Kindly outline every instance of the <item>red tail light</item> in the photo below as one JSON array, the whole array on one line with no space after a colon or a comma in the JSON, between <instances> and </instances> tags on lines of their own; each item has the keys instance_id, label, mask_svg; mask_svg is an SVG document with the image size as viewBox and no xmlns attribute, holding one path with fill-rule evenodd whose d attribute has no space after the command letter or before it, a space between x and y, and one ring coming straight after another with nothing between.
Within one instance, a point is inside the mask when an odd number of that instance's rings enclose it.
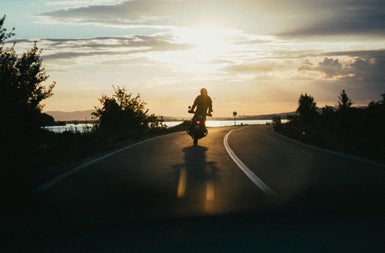
<instances>
[{"instance_id":1,"label":"red tail light","mask_svg":"<svg viewBox=\"0 0 385 253\"><path fill-rule=\"evenodd\" d=\"M201 124L201 121L200 120L196 120L196 124L199 125Z\"/></svg>"}]
</instances>

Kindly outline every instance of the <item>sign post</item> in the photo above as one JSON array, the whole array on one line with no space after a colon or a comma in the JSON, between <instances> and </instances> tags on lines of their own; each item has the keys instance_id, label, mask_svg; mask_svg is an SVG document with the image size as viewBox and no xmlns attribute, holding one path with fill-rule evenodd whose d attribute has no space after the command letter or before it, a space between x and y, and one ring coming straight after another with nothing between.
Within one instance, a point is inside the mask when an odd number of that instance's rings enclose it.
<instances>
[{"instance_id":1,"label":"sign post","mask_svg":"<svg viewBox=\"0 0 385 253\"><path fill-rule=\"evenodd\" d=\"M237 112L235 111L233 112L234 120L234 126L236 126L236 120Z\"/></svg>"}]
</instances>

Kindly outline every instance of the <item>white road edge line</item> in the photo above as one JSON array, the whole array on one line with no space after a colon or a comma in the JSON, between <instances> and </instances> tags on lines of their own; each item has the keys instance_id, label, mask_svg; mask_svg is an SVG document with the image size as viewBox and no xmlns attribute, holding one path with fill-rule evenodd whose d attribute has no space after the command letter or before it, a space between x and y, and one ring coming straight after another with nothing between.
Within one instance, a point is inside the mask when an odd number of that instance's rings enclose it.
<instances>
[{"instance_id":1,"label":"white road edge line","mask_svg":"<svg viewBox=\"0 0 385 253\"><path fill-rule=\"evenodd\" d=\"M229 155L232 159L237 165L246 175L250 180L266 194L269 195L276 195L276 193L264 182L249 169L236 155L230 147L228 143L228 138L233 131L236 131L241 129L242 128L238 128L228 132L224 138L224 145Z\"/></svg>"},{"instance_id":2,"label":"white road edge line","mask_svg":"<svg viewBox=\"0 0 385 253\"><path fill-rule=\"evenodd\" d=\"M96 158L81 164L55 177L42 184L38 187L37 186L36 192L39 193L43 192L47 190L63 180L72 175L97 162L114 155L118 153L131 148L138 145L158 139L167 135L162 135L160 136L159 136L144 140L124 147Z\"/></svg>"}]
</instances>

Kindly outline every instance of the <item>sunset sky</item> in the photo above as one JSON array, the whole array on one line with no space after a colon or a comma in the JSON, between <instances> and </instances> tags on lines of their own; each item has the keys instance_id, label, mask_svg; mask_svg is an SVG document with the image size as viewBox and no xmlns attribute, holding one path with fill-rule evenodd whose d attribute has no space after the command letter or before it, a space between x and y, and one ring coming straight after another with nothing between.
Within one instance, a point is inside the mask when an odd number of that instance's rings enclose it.
<instances>
[{"instance_id":1,"label":"sunset sky","mask_svg":"<svg viewBox=\"0 0 385 253\"><path fill-rule=\"evenodd\" d=\"M312 94L319 107L337 104L339 94L344 88L355 105L365 105L372 100L378 101L385 92L385 0L271 0L267 1L251 0L68 0L2 0L0 4L0 15L6 15L5 28L15 27L16 50L20 53L32 47L35 39L43 50L43 63L50 77L46 84L57 81L53 96L45 101L44 111L67 111L88 110L100 105L98 99L102 94L113 95L112 84L124 87L135 95L139 93L152 113L157 115L178 116L189 116L186 111L203 86L207 88L214 104L214 116L231 116L234 110L240 115L251 115L294 111L297 106L297 101L301 93Z\"/></svg>"}]
</instances>

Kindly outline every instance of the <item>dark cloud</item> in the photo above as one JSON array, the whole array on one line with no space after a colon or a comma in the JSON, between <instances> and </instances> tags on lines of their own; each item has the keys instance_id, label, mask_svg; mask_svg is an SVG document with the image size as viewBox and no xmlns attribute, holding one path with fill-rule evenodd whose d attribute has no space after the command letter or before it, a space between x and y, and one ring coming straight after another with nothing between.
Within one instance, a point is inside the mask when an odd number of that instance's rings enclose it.
<instances>
[{"instance_id":1,"label":"dark cloud","mask_svg":"<svg viewBox=\"0 0 385 253\"><path fill-rule=\"evenodd\" d=\"M303 11L308 11L314 17L312 18L306 14L301 14L305 23L301 26L290 29L286 32L281 33L281 35L290 36L304 36L327 35L353 35L355 34L384 36L385 32L385 1L381 0L340 0L338 1L330 0L324 1L304 1Z\"/></svg>"},{"instance_id":2,"label":"dark cloud","mask_svg":"<svg viewBox=\"0 0 385 253\"><path fill-rule=\"evenodd\" d=\"M258 32L260 34L272 34L286 36L342 35L353 34L385 36L385 0L325 0L321 1L311 0L294 0L290 1L284 0L257 1L253 0L229 0L225 1L217 0L198 1L190 0L133 0L113 5L79 7L81 8L64 9L43 13L39 16L50 18L60 22L93 23L104 25L141 26L181 26L207 20L222 22L243 30Z\"/></svg>"},{"instance_id":3,"label":"dark cloud","mask_svg":"<svg viewBox=\"0 0 385 253\"><path fill-rule=\"evenodd\" d=\"M110 55L124 55L136 53L143 53L153 51L171 51L182 50L191 48L191 45L176 43L172 42L172 37L168 35L146 36L141 36L124 37L104 37L88 39L52 39L40 40L38 44L49 45L49 50L45 50L44 59L67 59L85 56ZM20 43L31 43L34 41L22 39L13 41L17 44Z\"/></svg>"},{"instance_id":4,"label":"dark cloud","mask_svg":"<svg viewBox=\"0 0 385 253\"><path fill-rule=\"evenodd\" d=\"M335 76L337 76L341 74L343 68L341 63L340 63L338 59L327 58L327 57L322 60L324 61L319 63L318 67L315 67L314 69L319 71L325 73L325 74L327 78L331 78Z\"/></svg>"},{"instance_id":5,"label":"dark cloud","mask_svg":"<svg viewBox=\"0 0 385 253\"><path fill-rule=\"evenodd\" d=\"M370 81L385 81L385 58L376 57L378 58L358 58L353 62L346 66L345 70L348 74L345 74L344 78L349 79L361 80Z\"/></svg>"},{"instance_id":6,"label":"dark cloud","mask_svg":"<svg viewBox=\"0 0 385 253\"><path fill-rule=\"evenodd\" d=\"M374 57L385 58L385 49L380 49L378 50L360 50L342 51L326 52L318 54L313 54L313 56L344 56L355 57L372 58Z\"/></svg>"},{"instance_id":7,"label":"dark cloud","mask_svg":"<svg viewBox=\"0 0 385 253\"><path fill-rule=\"evenodd\" d=\"M385 50L371 50L369 51L360 51L334 52L333 55L344 56L349 56L351 60L343 63L339 58L333 58L325 57L323 61L319 62L317 66L314 66L307 58L297 70L305 72L308 71L318 71L325 74L325 78L333 78L343 80L375 81L385 81Z\"/></svg>"},{"instance_id":8,"label":"dark cloud","mask_svg":"<svg viewBox=\"0 0 385 253\"><path fill-rule=\"evenodd\" d=\"M184 10L191 8L191 1L174 1L140 0L134 0L117 4L117 5L93 5L85 7L66 9L43 13L39 15L52 18L61 21L68 21L80 23L95 23L109 25L168 25L169 23L168 19Z\"/></svg>"}]
</instances>

